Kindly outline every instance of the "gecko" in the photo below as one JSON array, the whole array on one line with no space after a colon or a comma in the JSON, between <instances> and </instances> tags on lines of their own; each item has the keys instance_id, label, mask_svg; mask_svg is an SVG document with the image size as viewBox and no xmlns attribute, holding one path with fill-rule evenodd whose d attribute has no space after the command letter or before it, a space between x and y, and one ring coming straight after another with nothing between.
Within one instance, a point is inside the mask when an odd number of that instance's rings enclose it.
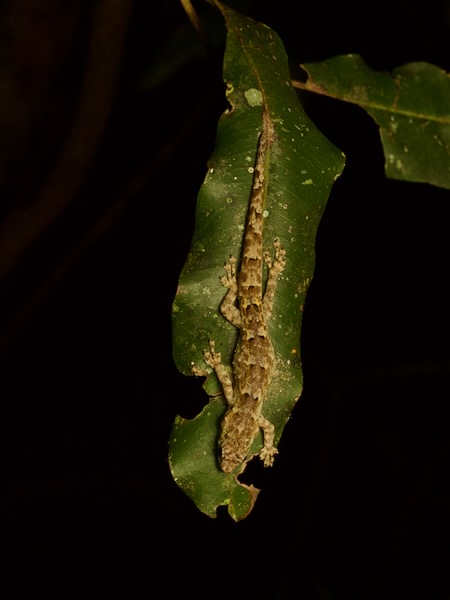
<instances>
[{"instance_id":1,"label":"gecko","mask_svg":"<svg viewBox=\"0 0 450 600\"><path fill-rule=\"evenodd\" d=\"M239 266L235 257L230 256L225 266L225 275L221 277L221 284L228 289L220 306L220 313L240 331L232 362L231 374L222 362L221 353L216 351L214 340L209 340L209 350L204 352L205 362L214 370L221 385L228 407L221 422L221 430L218 443L220 451L219 461L220 467L225 473L231 473L240 465L245 463L251 447L261 428L263 432L263 445L259 455L265 466L271 466L278 451L274 446L274 425L263 416L262 410L269 385L272 378L275 361L274 349L269 334L267 324L271 316L278 277L285 267L286 253L278 239L274 241L274 257L263 250L263 218L264 204L267 188L267 179L265 175L270 147L275 138L271 120L265 110L262 130L259 136L252 186ZM263 272L264 262L267 267L267 279L263 287Z\"/></svg>"}]
</instances>

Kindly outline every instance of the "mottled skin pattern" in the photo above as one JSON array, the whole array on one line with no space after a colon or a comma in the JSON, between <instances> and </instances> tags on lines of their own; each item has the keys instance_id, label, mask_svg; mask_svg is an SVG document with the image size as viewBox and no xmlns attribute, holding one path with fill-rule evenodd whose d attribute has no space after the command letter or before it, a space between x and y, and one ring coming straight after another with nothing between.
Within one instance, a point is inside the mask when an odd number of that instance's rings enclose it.
<instances>
[{"instance_id":1,"label":"mottled skin pattern","mask_svg":"<svg viewBox=\"0 0 450 600\"><path fill-rule=\"evenodd\" d=\"M246 460L251 446L262 428L264 436L264 444L259 454L265 466L272 466L277 449L273 446L274 436L274 426L262 414L263 403L272 377L275 359L273 347L268 333L267 322L271 315L277 279L285 265L285 251L276 240L274 244L275 252L274 260L263 252L263 214L266 189L265 171L269 148L273 140L273 128L269 118L265 115L264 126L259 141L247 222L244 236L240 269L236 274L236 259L231 257L225 267L226 274L221 280L228 291L220 307L222 315L241 331L233 359L231 376L221 362L221 354L215 351L214 341L210 341L210 351L205 352L205 360L215 371L221 384L229 407L222 421L219 441L220 453L220 467L226 474L233 471ZM263 290L263 260L266 264L268 272L264 295Z\"/></svg>"}]
</instances>

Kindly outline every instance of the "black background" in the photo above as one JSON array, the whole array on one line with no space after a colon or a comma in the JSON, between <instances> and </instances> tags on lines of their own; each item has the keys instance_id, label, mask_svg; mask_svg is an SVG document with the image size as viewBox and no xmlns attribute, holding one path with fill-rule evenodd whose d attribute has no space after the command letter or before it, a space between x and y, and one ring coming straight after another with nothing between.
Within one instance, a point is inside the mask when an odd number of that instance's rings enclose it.
<instances>
[{"instance_id":1,"label":"black background","mask_svg":"<svg viewBox=\"0 0 450 600\"><path fill-rule=\"evenodd\" d=\"M199 383L178 374L171 358L170 309L194 226L195 201L213 145L217 119L224 107L219 67L208 57L188 62L152 88L145 82L171 35L189 26L179 3L133 1L118 82L104 130L74 199L46 226L2 279L1 350L2 527L0 549L7 577L2 579L7 598L144 598L168 596L329 599L450 598L448 572L450 520L448 405L450 379L448 261L450 255L448 190L384 180L382 152L376 127L362 110L323 98L304 97L306 109L323 132L348 155L346 170L333 189L317 238L317 269L305 309L302 345L306 389L284 433L275 467L269 471L249 466L261 493L250 517L237 525L222 510L216 520L203 516L172 480L167 461L167 442L175 415L194 416L205 400ZM296 77L298 64L349 52L360 53L373 68L390 70L405 62L427 60L449 71L450 3L397 1L324 3L270 0L229 4L274 28L283 37ZM44 84L39 109L31 105L24 140L10 160L1 184L3 224L18 209L32 205L51 174L76 115L81 84L89 66L88 53L94 3L78 1L73 13L71 35L58 65ZM23 59L2 65L2 76L22 97L30 92L29 80L39 76L38 61L25 59L39 52L43 31L61 27L62 17L55 1L16 0L0 6L2 47ZM1 125L14 135L16 107L8 105ZM47 59L61 52L62 41L56 38Z\"/></svg>"}]
</instances>

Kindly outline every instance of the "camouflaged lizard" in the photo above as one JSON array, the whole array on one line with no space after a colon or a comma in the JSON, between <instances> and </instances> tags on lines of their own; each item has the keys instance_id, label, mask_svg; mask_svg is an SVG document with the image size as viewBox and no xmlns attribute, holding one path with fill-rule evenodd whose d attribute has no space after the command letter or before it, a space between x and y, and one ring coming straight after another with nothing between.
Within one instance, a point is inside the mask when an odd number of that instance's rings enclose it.
<instances>
[{"instance_id":1,"label":"camouflaged lizard","mask_svg":"<svg viewBox=\"0 0 450 600\"><path fill-rule=\"evenodd\" d=\"M267 184L265 174L270 147L274 139L273 126L269 117L264 111L264 121L258 144L252 188L239 268L237 273L237 259L231 256L225 267L226 274L221 278L222 283L228 290L220 306L220 311L225 318L241 331L233 357L231 375L221 361L221 354L215 350L214 340L210 340L210 350L204 353L206 363L213 368L222 386L228 407L222 421L219 442L220 452L219 463L223 472L230 473L246 461L249 451L261 428L263 432L264 443L259 455L265 466L271 466L278 451L274 446L274 425L262 415L263 405L272 376L275 361L274 350L268 332L267 323L271 316L278 275L283 271L286 262L285 253L278 240L274 241L275 259L263 251L263 215ZM267 264L267 278L263 295L263 262Z\"/></svg>"}]
</instances>

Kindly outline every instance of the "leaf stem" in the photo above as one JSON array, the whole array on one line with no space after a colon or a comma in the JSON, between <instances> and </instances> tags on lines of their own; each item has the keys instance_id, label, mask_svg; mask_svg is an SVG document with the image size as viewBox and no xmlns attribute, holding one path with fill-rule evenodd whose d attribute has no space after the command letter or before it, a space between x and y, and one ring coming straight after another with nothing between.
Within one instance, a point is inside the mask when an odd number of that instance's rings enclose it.
<instances>
[{"instance_id":1,"label":"leaf stem","mask_svg":"<svg viewBox=\"0 0 450 600\"><path fill-rule=\"evenodd\" d=\"M197 33L199 37L209 53L214 54L214 49L204 29L201 21L195 9L192 4L191 0L180 0L181 4L187 15L190 21Z\"/></svg>"}]
</instances>

